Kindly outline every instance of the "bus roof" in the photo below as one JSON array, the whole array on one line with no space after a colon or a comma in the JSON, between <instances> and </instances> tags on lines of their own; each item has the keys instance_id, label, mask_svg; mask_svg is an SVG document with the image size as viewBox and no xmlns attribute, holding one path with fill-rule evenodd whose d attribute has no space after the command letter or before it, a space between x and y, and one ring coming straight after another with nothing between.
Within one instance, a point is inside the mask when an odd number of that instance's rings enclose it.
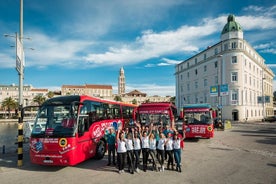
<instances>
[{"instance_id":1,"label":"bus roof","mask_svg":"<svg viewBox=\"0 0 276 184\"><path fill-rule=\"evenodd\" d=\"M211 105L209 104L188 104L183 106L184 109L188 109L193 108L193 109L198 108L211 108Z\"/></svg>"},{"instance_id":2,"label":"bus roof","mask_svg":"<svg viewBox=\"0 0 276 184\"><path fill-rule=\"evenodd\" d=\"M168 113L168 110L171 108L176 109L175 105L169 102L152 102L148 103L144 103L138 106L138 112L143 113L151 113L155 114L160 113Z\"/></svg>"},{"instance_id":3,"label":"bus roof","mask_svg":"<svg viewBox=\"0 0 276 184\"><path fill-rule=\"evenodd\" d=\"M125 106L137 107L137 105L124 102L120 102L106 99L99 98L97 97L93 97L85 95L65 95L67 96L62 96L51 98L47 100L42 104L44 105L48 105L60 103L65 104L71 104L73 102L78 102L86 100L90 100L98 102L113 104L119 104Z\"/></svg>"}]
</instances>

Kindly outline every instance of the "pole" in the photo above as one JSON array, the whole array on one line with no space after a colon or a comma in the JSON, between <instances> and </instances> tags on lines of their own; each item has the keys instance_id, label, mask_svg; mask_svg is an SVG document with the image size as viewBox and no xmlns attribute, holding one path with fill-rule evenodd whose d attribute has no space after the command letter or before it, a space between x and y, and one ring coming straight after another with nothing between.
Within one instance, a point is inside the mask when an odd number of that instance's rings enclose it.
<instances>
[{"instance_id":1,"label":"pole","mask_svg":"<svg viewBox=\"0 0 276 184\"><path fill-rule=\"evenodd\" d=\"M262 101L263 111L262 115L263 113L263 117L262 121L265 121L265 101L264 88L264 82L265 78L263 76L262 81Z\"/></svg>"},{"instance_id":2,"label":"pole","mask_svg":"<svg viewBox=\"0 0 276 184\"><path fill-rule=\"evenodd\" d=\"M218 61L218 67L217 65L218 69L218 75L217 73L218 77L218 125L222 127L220 128L223 128L222 121L222 105L221 92L222 76L222 55L219 55L218 58L219 58Z\"/></svg>"},{"instance_id":3,"label":"pole","mask_svg":"<svg viewBox=\"0 0 276 184\"><path fill-rule=\"evenodd\" d=\"M23 61L24 63L24 58L20 58L22 59L20 63L19 78L19 103L18 122L18 161L17 163L18 167L22 166L23 164L23 118L21 114L21 111L23 107L23 79L24 71L23 66L24 68ZM20 0L20 28L19 41L21 42L22 46L22 52L23 50L23 0ZM16 44L16 49L17 51L18 44ZM17 43L17 39L16 37L16 41ZM17 33L16 36L17 38ZM16 56L17 58L17 55Z\"/></svg>"}]
</instances>

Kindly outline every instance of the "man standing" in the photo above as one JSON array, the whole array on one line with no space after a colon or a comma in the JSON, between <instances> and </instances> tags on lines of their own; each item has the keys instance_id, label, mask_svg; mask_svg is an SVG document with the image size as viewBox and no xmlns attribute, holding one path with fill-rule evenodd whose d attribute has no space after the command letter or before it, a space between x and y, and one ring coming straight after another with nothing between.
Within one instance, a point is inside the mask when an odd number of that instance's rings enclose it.
<instances>
[{"instance_id":1,"label":"man standing","mask_svg":"<svg viewBox=\"0 0 276 184\"><path fill-rule=\"evenodd\" d=\"M111 164L111 153L113 157L113 165L116 165L115 158L115 142L116 136L115 132L113 128L110 128L106 130L105 135L105 139L107 140L108 148L108 164L106 165L110 166Z\"/></svg>"}]
</instances>

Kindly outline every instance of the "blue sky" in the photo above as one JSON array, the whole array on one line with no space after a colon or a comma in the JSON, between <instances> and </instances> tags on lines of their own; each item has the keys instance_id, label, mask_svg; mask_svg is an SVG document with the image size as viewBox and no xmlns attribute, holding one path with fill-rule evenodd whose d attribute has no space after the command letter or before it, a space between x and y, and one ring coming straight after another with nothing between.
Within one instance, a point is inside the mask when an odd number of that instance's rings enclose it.
<instances>
[{"instance_id":1,"label":"blue sky","mask_svg":"<svg viewBox=\"0 0 276 184\"><path fill-rule=\"evenodd\" d=\"M93 84L113 85L113 93L117 93L117 82L120 68L124 67L126 79L126 93L136 89L151 95L175 95L175 64L185 60L208 47L219 42L221 30L226 23L228 14L234 14L244 31L244 37L259 53L276 75L276 0L164 0L81 0L24 0L24 37L31 37L32 41L24 40L26 62L24 84L30 84L37 88L59 89L64 84L76 85ZM0 84L8 85L13 83L18 85L18 75L15 69L15 48L9 47L15 45L15 39L4 37L4 33L13 35L19 31L19 0L1 0L0 5ZM276 85L274 77L274 91Z\"/></svg>"}]
</instances>

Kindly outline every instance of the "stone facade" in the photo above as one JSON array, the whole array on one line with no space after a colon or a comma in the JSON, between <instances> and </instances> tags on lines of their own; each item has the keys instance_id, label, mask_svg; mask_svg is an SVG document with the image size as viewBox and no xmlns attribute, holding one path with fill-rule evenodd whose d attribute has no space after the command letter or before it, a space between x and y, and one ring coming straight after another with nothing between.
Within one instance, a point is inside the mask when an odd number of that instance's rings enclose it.
<instances>
[{"instance_id":1,"label":"stone facade","mask_svg":"<svg viewBox=\"0 0 276 184\"><path fill-rule=\"evenodd\" d=\"M274 74L270 68L265 63L265 61L247 41L243 39L243 33L240 25L235 20L234 15L229 15L227 23L223 29L220 42L214 45L184 61L176 65L175 69L176 85L176 105L179 110L184 104L209 103L215 108L222 107L222 119L226 119L239 121L256 120L264 119L264 117L273 115L273 82ZM226 85L229 88L222 92L218 92L221 87L222 90ZM217 94L212 92L213 88L215 92L217 87ZM266 100L262 102L262 96Z\"/></svg>"}]
</instances>

